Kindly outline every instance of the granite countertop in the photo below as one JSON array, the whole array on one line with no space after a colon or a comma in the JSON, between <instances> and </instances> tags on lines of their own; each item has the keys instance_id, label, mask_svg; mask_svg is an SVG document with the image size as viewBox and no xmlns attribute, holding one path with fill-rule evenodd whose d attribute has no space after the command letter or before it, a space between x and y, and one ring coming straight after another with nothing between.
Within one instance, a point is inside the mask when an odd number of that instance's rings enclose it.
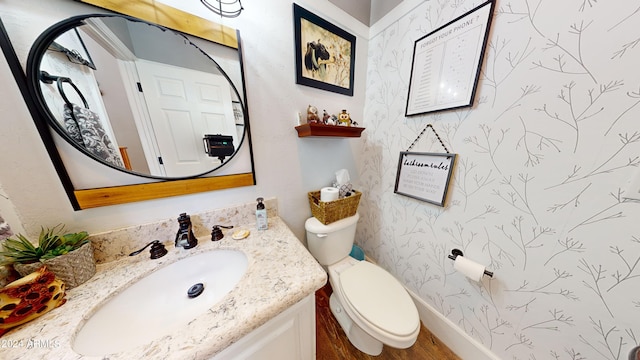
<instances>
[{"instance_id":1,"label":"granite countertop","mask_svg":"<svg viewBox=\"0 0 640 360\"><path fill-rule=\"evenodd\" d=\"M129 351L108 355L109 359L159 358L166 359L201 359L213 356L324 285L327 274L279 217L269 217L269 230L257 231L254 224L236 227L249 229L251 233L247 239L235 240L230 237L232 230L225 230L225 238L213 243L209 237L199 237L199 246L188 250L174 247L173 240L163 241L170 253L159 259L150 260L147 251L135 257L124 257L118 260L98 265L97 273L87 282L67 292L67 303L32 321L7 332L0 340L0 351L3 359L45 358L50 359L100 359L104 357L82 356L71 349L72 342L84 319L89 318L99 305L137 280L159 268L191 255L216 249L234 249L243 251L248 256L248 269L235 288L209 310L181 329L172 329L170 334Z\"/></svg>"}]
</instances>

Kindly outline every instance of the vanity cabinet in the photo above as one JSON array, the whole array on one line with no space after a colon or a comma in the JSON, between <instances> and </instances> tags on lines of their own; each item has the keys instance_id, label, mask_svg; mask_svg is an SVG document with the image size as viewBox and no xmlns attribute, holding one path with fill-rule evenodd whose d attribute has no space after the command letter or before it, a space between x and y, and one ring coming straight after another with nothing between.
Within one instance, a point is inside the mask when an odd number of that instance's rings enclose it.
<instances>
[{"instance_id":1,"label":"vanity cabinet","mask_svg":"<svg viewBox=\"0 0 640 360\"><path fill-rule=\"evenodd\" d=\"M258 360L315 360L316 348L315 305L315 295L313 293L270 320L218 354L210 360L228 360L235 359Z\"/></svg>"}]
</instances>

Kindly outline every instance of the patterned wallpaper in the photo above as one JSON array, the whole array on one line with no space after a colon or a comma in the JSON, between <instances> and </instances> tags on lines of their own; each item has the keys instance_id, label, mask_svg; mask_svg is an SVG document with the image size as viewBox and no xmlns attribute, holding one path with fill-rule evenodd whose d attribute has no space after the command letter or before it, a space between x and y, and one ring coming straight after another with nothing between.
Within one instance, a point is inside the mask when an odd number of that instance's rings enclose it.
<instances>
[{"instance_id":1,"label":"patterned wallpaper","mask_svg":"<svg viewBox=\"0 0 640 360\"><path fill-rule=\"evenodd\" d=\"M404 117L414 41L481 3L469 0L427 0L372 38L369 49L363 147L364 159L359 176L363 190L357 244L428 303L502 359L560 359L565 360L626 359L631 348L640 342L640 203L624 198L627 180L640 171L640 40L640 5L637 0L609 2L593 0L498 0L474 107L412 117ZM399 153L407 148L424 127L431 122L451 152L459 154L445 208L393 193ZM476 284L455 271L447 256L453 248L461 248L467 257L484 264L496 274ZM412 151L443 152L439 142L427 132Z\"/></svg>"}]
</instances>

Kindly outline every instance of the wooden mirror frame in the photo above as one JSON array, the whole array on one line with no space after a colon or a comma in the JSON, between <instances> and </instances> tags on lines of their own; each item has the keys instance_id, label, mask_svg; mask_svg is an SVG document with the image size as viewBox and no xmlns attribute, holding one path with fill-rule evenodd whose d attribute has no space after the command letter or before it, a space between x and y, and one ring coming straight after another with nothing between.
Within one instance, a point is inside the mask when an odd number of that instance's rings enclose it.
<instances>
[{"instance_id":1,"label":"wooden mirror frame","mask_svg":"<svg viewBox=\"0 0 640 360\"><path fill-rule=\"evenodd\" d=\"M28 89L26 76L2 22L0 20L0 45L37 128L74 210L79 210L148 200L252 185L256 185L249 122L245 120L245 128L250 154L252 172L229 175L157 182L80 190L75 189L54 142L47 120L43 118ZM134 2L127 0L78 0L81 2L100 7L160 25L234 48L242 55L238 34L235 30L151 0L139 0ZM248 116L246 97L246 91L244 91L245 116ZM243 89L245 89L243 70L241 71Z\"/></svg>"}]
</instances>

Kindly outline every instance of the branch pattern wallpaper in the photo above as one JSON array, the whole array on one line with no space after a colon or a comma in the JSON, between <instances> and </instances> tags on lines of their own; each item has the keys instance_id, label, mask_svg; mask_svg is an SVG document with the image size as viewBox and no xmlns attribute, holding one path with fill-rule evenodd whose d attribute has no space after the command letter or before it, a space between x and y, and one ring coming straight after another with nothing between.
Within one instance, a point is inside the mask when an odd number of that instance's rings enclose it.
<instances>
[{"instance_id":1,"label":"branch pattern wallpaper","mask_svg":"<svg viewBox=\"0 0 640 360\"><path fill-rule=\"evenodd\" d=\"M437 310L501 359L626 360L630 350L640 342L640 202L626 198L628 180L640 171L640 4L635 0L609 2L593 0L497 0L474 107L410 117L404 117L415 41L482 3L469 0L427 0L370 39L365 112L364 159L359 176L363 192L357 241L364 251ZM432 124L448 148L458 155L445 208L393 193L399 151L405 151L427 124ZM447 258L453 248L460 248L467 257L485 265L496 274L477 284L453 270L453 262ZM427 132L411 151L444 152L437 139Z\"/></svg>"}]
</instances>

